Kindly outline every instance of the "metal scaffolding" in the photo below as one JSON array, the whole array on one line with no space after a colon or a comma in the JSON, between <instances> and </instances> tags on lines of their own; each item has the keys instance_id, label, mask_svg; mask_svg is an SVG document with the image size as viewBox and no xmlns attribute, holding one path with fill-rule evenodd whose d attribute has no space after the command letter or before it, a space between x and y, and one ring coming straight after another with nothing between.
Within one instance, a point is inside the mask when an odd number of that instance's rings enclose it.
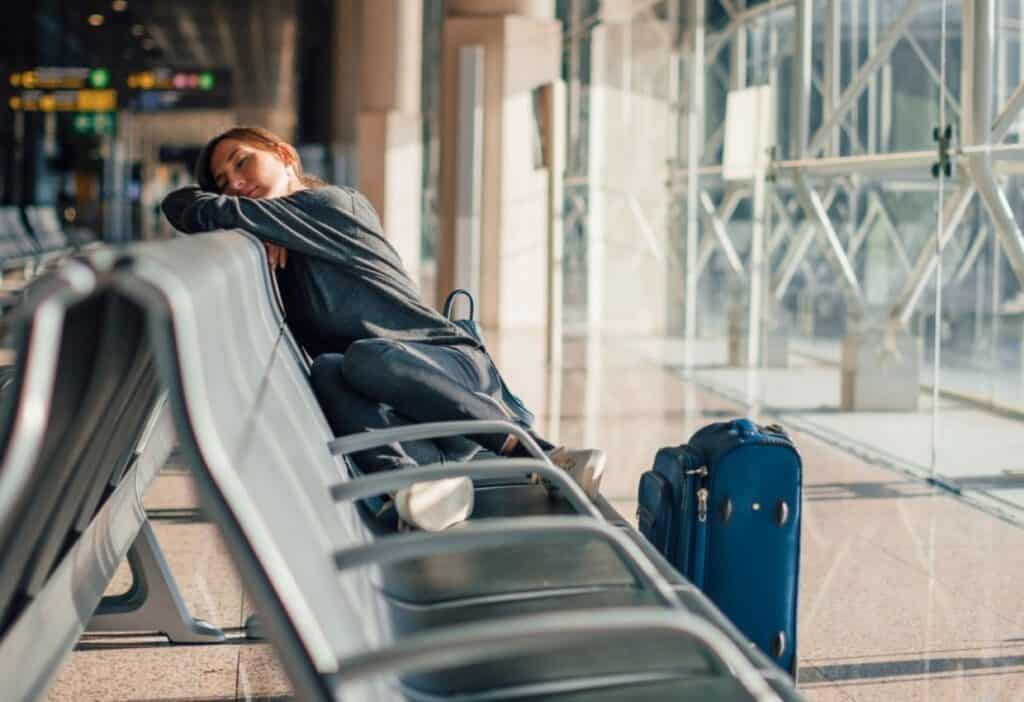
<instances>
[{"instance_id":1,"label":"metal scaffolding","mask_svg":"<svg viewBox=\"0 0 1024 702\"><path fill-rule=\"evenodd\" d=\"M929 170L939 158L938 150L889 152L893 99L892 56L899 43L906 43L936 87L942 78L911 25L936 3L908 0L896 7L885 5L889 19L885 22L877 0L856 3L804 0L740 4L734 1L680 0L688 7L685 50L702 52L705 62L689 60L693 75L682 101L691 112L703 113L694 104L704 99L704 75L729 47L729 87L733 90L747 85L748 38L763 30L768 19L786 23L791 41L773 43L792 57L788 84L775 86L789 105L787 154L773 162L773 205L767 213L768 239L773 242L768 296L779 302L808 257L823 259L842 293L849 314L859 319L865 305L858 262L868 230L880 220L896 252L894 262L906 276L901 291L889 304L888 320L894 329L908 326L936 267L936 246L941 251L966 228L960 226L976 192L1017 281L1024 282L1024 241L999 176L1015 172L1012 161L1024 159L1024 144L1002 144L1024 105L1024 82L1015 88L993 116L993 85L1006 78L1007 45L1012 41L1023 58L1022 37L996 31L996 0L949 1L962 7L955 37L960 43L959 101L953 85L946 85L948 115L959 122L950 157L957 170L945 199L942 231L933 231L914 257L886 200L888 194L938 187L937 180L928 185ZM687 288L686 337L697 336L698 282L714 252L721 252L731 275L745 285L750 279L750 255L730 237L728 224L738 205L752 194L723 184L720 160L716 161L721 135L718 129L704 140L691 119L689 159L673 170L669 187L696 205L688 210L686 270ZM973 244L957 271L960 280L979 259L980 243ZM706 16L724 14L729 20L719 29L706 26ZM754 60L777 67L786 56L754 56ZM841 70L843 44L850 46L846 81ZM803 222L795 227L791 220L794 202L803 214ZM860 35L867 36L868 56L860 50ZM846 204L842 214L831 210L839 199ZM814 58L820 59L823 76L816 76ZM921 129L931 132L934 125L922 118ZM768 81L778 81L776 73L767 72Z\"/></svg>"}]
</instances>

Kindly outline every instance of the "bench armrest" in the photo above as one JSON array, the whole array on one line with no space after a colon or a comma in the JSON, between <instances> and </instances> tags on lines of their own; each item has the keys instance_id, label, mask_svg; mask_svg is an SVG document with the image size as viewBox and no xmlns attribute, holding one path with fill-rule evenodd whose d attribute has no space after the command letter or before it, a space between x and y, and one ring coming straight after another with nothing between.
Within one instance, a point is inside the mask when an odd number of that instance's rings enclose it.
<instances>
[{"instance_id":1,"label":"bench armrest","mask_svg":"<svg viewBox=\"0 0 1024 702\"><path fill-rule=\"evenodd\" d=\"M572 612L540 615L458 626L428 634L410 636L383 650L358 654L340 661L330 682L338 699L343 699L345 685L360 679L386 674L419 672L534 652L551 652L568 647L592 645L595 640L605 640L609 635L617 637L658 634L676 635L698 641L723 673L731 674L756 702L782 702L766 681L724 634L692 613L650 608L614 608L601 611Z\"/></svg>"},{"instance_id":2,"label":"bench armrest","mask_svg":"<svg viewBox=\"0 0 1024 702\"><path fill-rule=\"evenodd\" d=\"M430 464L406 470L397 470L359 476L342 483L335 484L330 489L332 498L336 501L351 501L392 492L416 483L455 477L484 478L499 478L524 475L532 472L556 485L577 512L601 519L601 513L581 489L564 471L554 467L548 462L535 459L497 458L451 464Z\"/></svg>"},{"instance_id":3,"label":"bench armrest","mask_svg":"<svg viewBox=\"0 0 1024 702\"><path fill-rule=\"evenodd\" d=\"M441 532L415 532L391 536L365 545L339 550L333 556L338 571L354 567L392 563L440 554L467 551L516 543L532 543L547 537L572 536L582 540L600 540L608 544L643 587L669 607L679 608L683 606L672 585L665 580L639 547L617 528L602 520L574 516L549 517L496 518L473 523L463 528Z\"/></svg>"},{"instance_id":4,"label":"bench armrest","mask_svg":"<svg viewBox=\"0 0 1024 702\"><path fill-rule=\"evenodd\" d=\"M477 434L510 434L515 436L531 455L538 459L550 462L546 455L533 438L523 427L512 422L503 420L461 420L455 421L424 423L380 430L374 430L336 438L328 442L328 447L333 455L345 455L396 442L430 439Z\"/></svg>"}]
</instances>

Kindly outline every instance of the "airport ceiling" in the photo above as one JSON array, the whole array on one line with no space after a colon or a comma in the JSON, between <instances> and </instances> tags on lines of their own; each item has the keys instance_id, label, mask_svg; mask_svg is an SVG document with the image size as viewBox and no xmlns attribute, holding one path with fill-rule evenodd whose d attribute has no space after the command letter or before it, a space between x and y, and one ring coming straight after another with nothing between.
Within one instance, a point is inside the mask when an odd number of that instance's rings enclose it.
<instances>
[{"instance_id":1,"label":"airport ceiling","mask_svg":"<svg viewBox=\"0 0 1024 702\"><path fill-rule=\"evenodd\" d=\"M102 65L230 70L237 89L252 91L246 97L259 100L281 80L282 71L293 65L296 49L299 0L29 0L20 3L16 0L3 10L11 22L0 22L0 63L16 68L29 68L35 65Z\"/></svg>"}]
</instances>

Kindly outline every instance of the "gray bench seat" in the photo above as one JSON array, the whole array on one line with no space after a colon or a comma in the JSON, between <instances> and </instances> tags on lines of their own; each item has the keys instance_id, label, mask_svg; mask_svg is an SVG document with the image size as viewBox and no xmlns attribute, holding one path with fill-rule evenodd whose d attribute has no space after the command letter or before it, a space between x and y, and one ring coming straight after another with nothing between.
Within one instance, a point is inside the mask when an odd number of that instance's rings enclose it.
<instances>
[{"instance_id":1,"label":"gray bench seat","mask_svg":"<svg viewBox=\"0 0 1024 702\"><path fill-rule=\"evenodd\" d=\"M104 591L145 522L140 498L171 450L173 432L144 333L142 310L108 293L103 283L81 263L69 263L60 274L39 280L28 300L12 314L12 333L19 360L0 405L0 591L0 679L4 680L4 699L28 700L40 697L84 629Z\"/></svg>"},{"instance_id":2,"label":"gray bench seat","mask_svg":"<svg viewBox=\"0 0 1024 702\"><path fill-rule=\"evenodd\" d=\"M382 482L432 476L430 468L383 476L353 477L349 463L331 451L388 436L386 432L334 441L309 386L305 362L275 305L262 247L248 235L222 232L130 248L131 263L120 268L117 286L147 309L149 327L184 455L194 467L205 507L218 524L300 698L360 700L419 699L573 699L638 699L643 695L673 694L676 699L777 699L765 681L790 693L784 674L767 666L679 599L686 582L663 578L664 564L655 564L634 536L606 519L551 464L486 461L447 466L443 474L468 474L488 479L475 520L440 534L386 534L358 506L358 497L381 492ZM547 503L520 483L528 465L560 481L574 505ZM457 435L515 428L491 423L453 429ZM405 438L439 427L418 425ZM524 512L508 513L515 500L520 500ZM510 486L493 487L503 473Z\"/></svg>"}]
</instances>

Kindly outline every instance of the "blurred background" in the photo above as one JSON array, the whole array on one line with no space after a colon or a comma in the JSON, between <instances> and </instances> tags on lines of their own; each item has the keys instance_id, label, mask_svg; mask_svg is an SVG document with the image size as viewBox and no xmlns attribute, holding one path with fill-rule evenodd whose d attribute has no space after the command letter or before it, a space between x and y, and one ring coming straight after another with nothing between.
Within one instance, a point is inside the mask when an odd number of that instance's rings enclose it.
<instances>
[{"instance_id":1,"label":"blurred background","mask_svg":"<svg viewBox=\"0 0 1024 702\"><path fill-rule=\"evenodd\" d=\"M1020 566L1002 548L1024 522L1024 236L1024 142L1024 0L20 0L0 9L0 256L7 270L59 242L150 240L174 235L158 208L167 191L190 182L193 162L204 142L236 123L268 127L298 147L306 172L365 191L426 299L437 306L454 286L471 289L494 355L555 439L605 447L620 471L605 480L610 498L629 514L636 476L659 443L679 442L715 413L771 417L833 449L815 464L849 468L852 479L809 483L810 543L817 541L804 587L813 613L800 624L822 640L815 669L855 680L842 694L821 687L814 699L855 699L854 686L890 673L869 668L876 648L908 665L891 675L916 680L918 652L956 650L964 626L977 624L977 659L953 658L957 678L975 662L1003 686L988 697L957 687L959 699L1019 699L1023 656L995 656L992 646L1020 645ZM866 620L831 588L870 589L879 583L857 581L861 556L878 555L905 526L914 556L888 563L884 576L905 567L907 588L872 591ZM872 528L865 552L846 557L847 533L869 520ZM836 672L835 650L864 641L861 659ZM924 659L926 682L904 698L926 699L939 676ZM893 688L880 684L857 699L897 699ZM911 627L898 617L920 600L925 615ZM842 519L864 504L882 505L866 519ZM927 509L953 499L962 513Z\"/></svg>"},{"instance_id":2,"label":"blurred background","mask_svg":"<svg viewBox=\"0 0 1024 702\"><path fill-rule=\"evenodd\" d=\"M485 327L546 330L549 357L566 335L691 340L678 363L692 379L767 407L918 412L920 395L932 388L1007 416L1024 412L1024 243L1020 231L1020 106L1024 98L1024 2L911 0L386 0L28 0L6 6L0 30L0 200L6 224L37 236L55 228L113 243L171 235L158 203L170 189L188 183L199 147L234 123L264 125L297 145L307 172L363 190L380 211L386 230L430 301L459 284L477 293ZM835 379L801 375L799 399L783 371L798 358L833 365ZM921 469L933 476L942 457L930 456ZM762 369L755 377L721 369Z\"/></svg>"}]
</instances>

